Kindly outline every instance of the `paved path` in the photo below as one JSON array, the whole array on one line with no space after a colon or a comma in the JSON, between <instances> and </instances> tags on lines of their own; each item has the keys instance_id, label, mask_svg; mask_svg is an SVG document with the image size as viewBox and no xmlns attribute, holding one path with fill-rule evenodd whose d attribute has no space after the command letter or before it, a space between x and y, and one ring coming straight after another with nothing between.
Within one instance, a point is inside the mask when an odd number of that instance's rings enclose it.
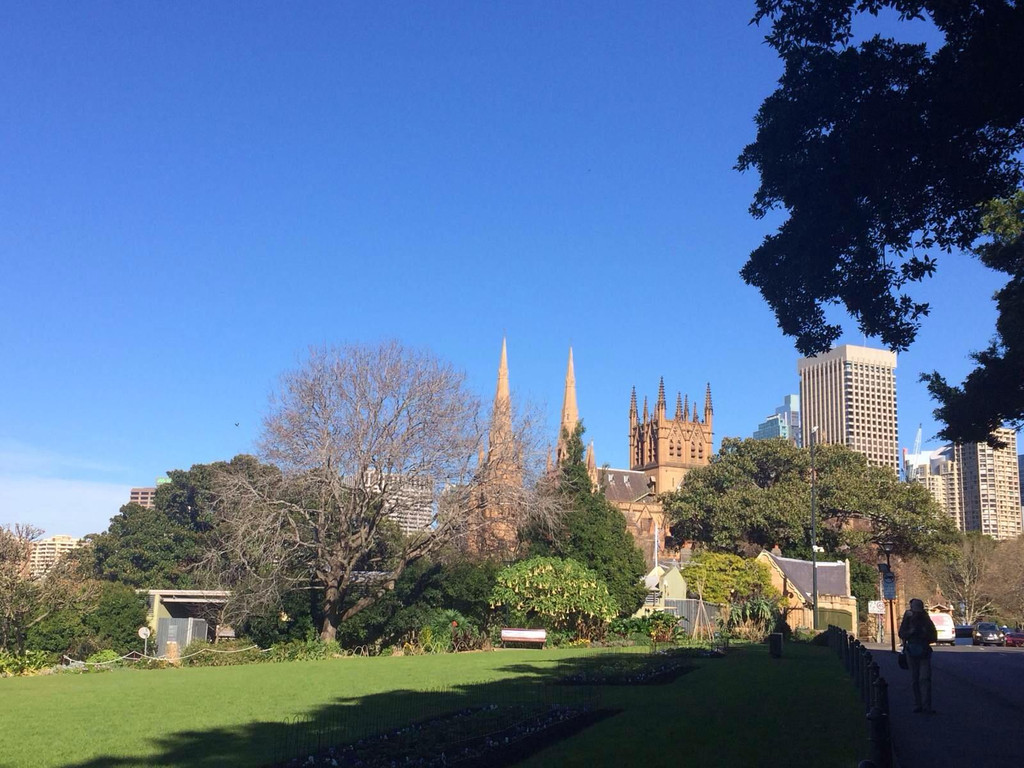
<instances>
[{"instance_id":1,"label":"paved path","mask_svg":"<svg viewBox=\"0 0 1024 768\"><path fill-rule=\"evenodd\" d=\"M1018 764L1024 754L1021 733L1024 728L1024 648L1006 648L961 646L936 648L932 658L934 715L914 714L909 671L899 669L889 645L867 644L888 683L894 748L900 768L963 768L970 765L1009 766Z\"/></svg>"}]
</instances>

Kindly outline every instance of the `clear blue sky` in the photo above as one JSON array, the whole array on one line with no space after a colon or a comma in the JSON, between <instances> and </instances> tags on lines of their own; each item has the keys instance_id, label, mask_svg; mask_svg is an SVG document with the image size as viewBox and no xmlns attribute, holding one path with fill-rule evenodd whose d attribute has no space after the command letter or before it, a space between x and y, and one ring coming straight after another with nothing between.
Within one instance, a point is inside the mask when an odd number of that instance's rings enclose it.
<instances>
[{"instance_id":1,"label":"clear blue sky","mask_svg":"<svg viewBox=\"0 0 1024 768\"><path fill-rule=\"evenodd\" d=\"M0 307L0 352L0 522L33 521L51 533L100 531L134 485L147 485L167 470L251 451L270 390L311 344L396 338L436 352L464 369L483 398L492 397L502 335L507 333L513 394L545 405L554 438L568 345L575 348L579 403L599 463L626 464L629 387L654 397L660 375L669 391L701 396L708 380L714 390L716 438L749 435L797 384L796 355L756 291L742 284L737 272L773 222L752 220L746 211L758 179L731 170L737 155L754 134L753 115L782 70L759 29L748 25L751 3L427 3L7 4L0 27ZM901 445L911 445L919 421L927 438L937 430L918 373L936 367L957 380L970 368L966 352L984 346L992 331L995 279L966 257L947 257L921 294L934 302L934 315L898 369Z\"/></svg>"}]
</instances>

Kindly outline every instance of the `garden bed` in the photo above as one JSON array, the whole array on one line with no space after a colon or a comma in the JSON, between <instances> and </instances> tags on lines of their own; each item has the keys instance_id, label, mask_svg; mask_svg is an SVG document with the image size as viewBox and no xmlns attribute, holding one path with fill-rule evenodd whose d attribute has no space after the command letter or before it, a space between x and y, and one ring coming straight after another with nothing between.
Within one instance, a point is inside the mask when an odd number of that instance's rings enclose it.
<instances>
[{"instance_id":1,"label":"garden bed","mask_svg":"<svg viewBox=\"0 0 1024 768\"><path fill-rule=\"evenodd\" d=\"M653 654L642 657L622 655L591 659L587 659L576 665L575 669L562 676L555 682L559 685L586 685L619 686L654 685L671 683L679 677L693 670L695 666L690 660L678 654Z\"/></svg>"},{"instance_id":2,"label":"garden bed","mask_svg":"<svg viewBox=\"0 0 1024 768\"><path fill-rule=\"evenodd\" d=\"M560 705L537 704L491 705L462 709L450 714L410 724L397 729L348 744L329 748L317 754L295 758L279 764L280 768L313 768L317 766L357 766L361 768L382 768L394 766L442 766L489 767L512 765L535 752L575 733L610 715L612 711Z\"/></svg>"}]
</instances>

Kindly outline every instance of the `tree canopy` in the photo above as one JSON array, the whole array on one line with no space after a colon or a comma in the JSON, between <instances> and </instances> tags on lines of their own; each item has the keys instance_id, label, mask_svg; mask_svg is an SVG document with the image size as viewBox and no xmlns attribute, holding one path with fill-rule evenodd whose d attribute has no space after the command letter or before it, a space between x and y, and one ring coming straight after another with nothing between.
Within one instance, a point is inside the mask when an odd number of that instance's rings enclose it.
<instances>
[{"instance_id":1,"label":"tree canopy","mask_svg":"<svg viewBox=\"0 0 1024 768\"><path fill-rule=\"evenodd\" d=\"M559 468L557 491L562 497L566 509L556 526L528 531L530 553L536 555L552 555L576 560L595 571L604 581L617 604L620 615L632 615L643 602L646 592L642 579L646 570L644 558L626 527L625 518L621 511L604 496L603 492L594 488L584 463L583 435L586 429L580 421L571 435L566 434L566 454Z\"/></svg>"},{"instance_id":2,"label":"tree canopy","mask_svg":"<svg viewBox=\"0 0 1024 768\"><path fill-rule=\"evenodd\" d=\"M726 439L708 466L690 471L682 488L663 497L674 537L695 541L712 550L739 553L778 545L787 550L809 547L811 452L781 440ZM818 544L831 552L889 541L895 553L904 556L932 553L955 538L955 526L922 485L901 483L891 470L868 466L864 457L842 446L823 445L816 448Z\"/></svg>"},{"instance_id":3,"label":"tree canopy","mask_svg":"<svg viewBox=\"0 0 1024 768\"><path fill-rule=\"evenodd\" d=\"M1019 55L1024 34L1024 4L1002 0L950 3L937 0L848 0L814 4L801 0L758 0L754 21L772 23L766 39L786 66L776 91L764 101L756 117L757 137L739 156L739 170L757 169L761 181L750 210L756 218L782 207L789 217L752 252L741 273L745 281L761 290L785 334L795 337L798 350L807 355L827 350L843 331L826 317L825 305L843 304L862 332L899 351L909 348L930 306L912 295L911 286L934 273L940 254L976 250L985 265L1011 276L1007 287L998 294L998 336L990 348L976 355L977 368L960 387L950 387L937 372L927 377L949 440L982 441L1006 419L1020 424L1024 410L1021 297L1024 274L1020 230L994 228L992 201L1013 201L1024 181L1024 58ZM859 13L877 14L886 9L905 19L928 19L943 38L937 49L882 36L854 42L854 20Z\"/></svg>"}]
</instances>

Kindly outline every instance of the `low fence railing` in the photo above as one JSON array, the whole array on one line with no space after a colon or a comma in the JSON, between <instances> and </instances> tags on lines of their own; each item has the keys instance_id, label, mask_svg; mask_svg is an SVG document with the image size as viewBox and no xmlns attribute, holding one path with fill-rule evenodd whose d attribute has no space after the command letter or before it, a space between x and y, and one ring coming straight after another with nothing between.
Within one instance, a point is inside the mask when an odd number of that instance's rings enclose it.
<instances>
[{"instance_id":1,"label":"low fence railing","mask_svg":"<svg viewBox=\"0 0 1024 768\"><path fill-rule=\"evenodd\" d=\"M893 768L893 755L891 737L888 685L870 651L857 639L844 629L830 625L826 632L828 646L836 652L854 682L864 706L869 727L870 758L861 762L857 768Z\"/></svg>"}]
</instances>

